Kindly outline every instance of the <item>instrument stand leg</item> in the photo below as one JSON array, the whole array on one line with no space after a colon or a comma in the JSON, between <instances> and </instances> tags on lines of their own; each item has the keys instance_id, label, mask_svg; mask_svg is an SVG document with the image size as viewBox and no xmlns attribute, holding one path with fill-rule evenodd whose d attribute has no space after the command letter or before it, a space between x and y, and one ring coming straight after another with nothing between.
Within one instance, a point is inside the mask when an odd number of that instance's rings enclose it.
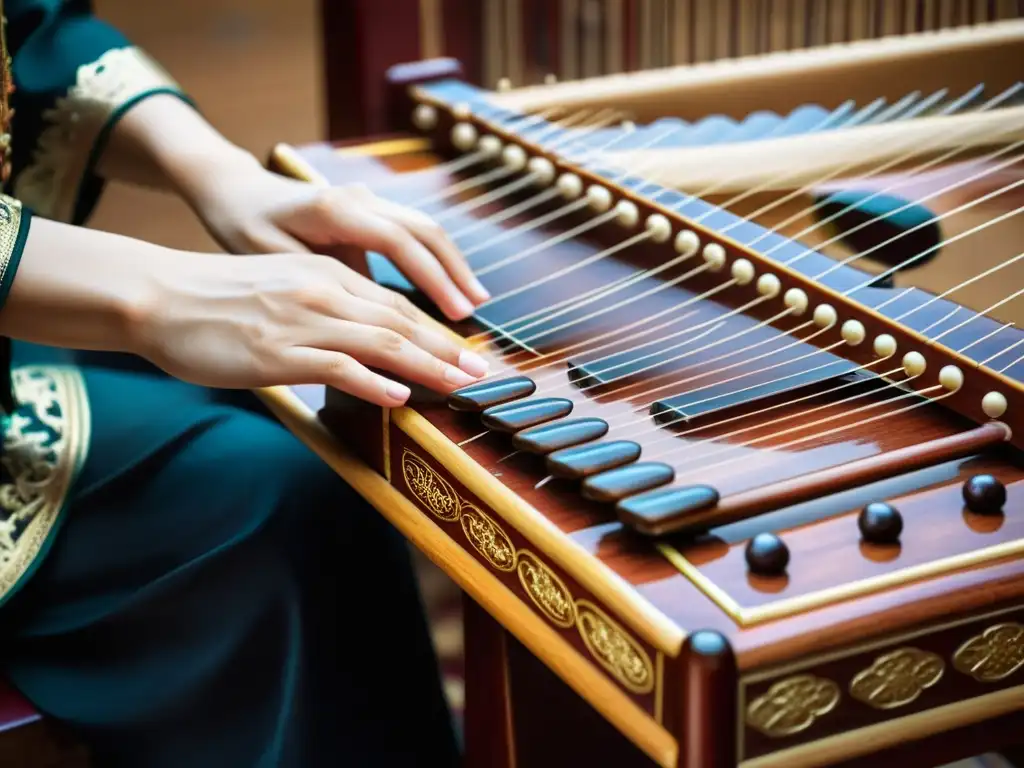
<instances>
[{"instance_id":1,"label":"instrument stand leg","mask_svg":"<svg viewBox=\"0 0 1024 768\"><path fill-rule=\"evenodd\" d=\"M514 768L515 762L508 657L508 637L504 628L464 592L463 601L466 706L464 718L465 768Z\"/></svg>"}]
</instances>

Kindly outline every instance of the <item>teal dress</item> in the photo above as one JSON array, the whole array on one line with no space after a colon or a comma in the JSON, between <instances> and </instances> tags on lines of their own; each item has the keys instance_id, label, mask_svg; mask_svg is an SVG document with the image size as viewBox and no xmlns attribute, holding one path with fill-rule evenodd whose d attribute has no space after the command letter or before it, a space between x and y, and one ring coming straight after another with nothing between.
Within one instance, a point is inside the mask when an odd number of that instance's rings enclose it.
<instances>
[{"instance_id":1,"label":"teal dress","mask_svg":"<svg viewBox=\"0 0 1024 768\"><path fill-rule=\"evenodd\" d=\"M455 765L460 758L407 547L394 529L246 393L207 390L171 379L140 361L54 350L4 340L0 370L9 373L4 398L2 473L0 480L0 672L43 712L67 724L91 747L97 766L204 768ZM110 127L130 106L156 93L182 94L170 78L112 28L92 16L87 1L4 0L13 77L13 120L4 106L4 146L10 146L0 213L0 302L15 279L22 246L39 216L83 224L103 187L91 169Z\"/></svg>"}]
</instances>

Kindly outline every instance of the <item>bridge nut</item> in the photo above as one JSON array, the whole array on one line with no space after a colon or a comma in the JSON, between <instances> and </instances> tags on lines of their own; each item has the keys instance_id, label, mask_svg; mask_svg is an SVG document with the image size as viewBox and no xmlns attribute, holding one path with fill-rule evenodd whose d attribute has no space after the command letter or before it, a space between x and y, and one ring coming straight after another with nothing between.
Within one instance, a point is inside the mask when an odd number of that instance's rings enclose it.
<instances>
[{"instance_id":1,"label":"bridge nut","mask_svg":"<svg viewBox=\"0 0 1024 768\"><path fill-rule=\"evenodd\" d=\"M809 298L804 290L797 288L791 288L785 294L783 300L785 305L797 315L801 315L805 313L809 305Z\"/></svg>"},{"instance_id":2,"label":"bridge nut","mask_svg":"<svg viewBox=\"0 0 1024 768\"><path fill-rule=\"evenodd\" d=\"M676 236L674 242L674 248L681 256L688 257L694 255L698 250L700 246L700 240L696 233L690 230L682 230Z\"/></svg>"},{"instance_id":3,"label":"bridge nut","mask_svg":"<svg viewBox=\"0 0 1024 768\"><path fill-rule=\"evenodd\" d=\"M415 127L424 131L432 129L437 125L438 118L437 111L432 105L420 104L414 109L412 117L412 122Z\"/></svg>"},{"instance_id":4,"label":"bridge nut","mask_svg":"<svg viewBox=\"0 0 1024 768\"><path fill-rule=\"evenodd\" d=\"M756 275L756 271L753 264L749 260L740 258L733 262L731 269L731 273L737 284L742 285L747 285L753 281Z\"/></svg>"},{"instance_id":5,"label":"bridge nut","mask_svg":"<svg viewBox=\"0 0 1024 768\"><path fill-rule=\"evenodd\" d=\"M616 216L618 223L627 228L633 228L639 223L639 211L636 205L632 201L626 200L620 200L618 204L615 206Z\"/></svg>"},{"instance_id":6,"label":"bridge nut","mask_svg":"<svg viewBox=\"0 0 1024 768\"><path fill-rule=\"evenodd\" d=\"M993 391L986 394L982 400L982 409L986 416L993 419L997 419L1004 415L1008 408L1008 403L1006 398L1003 394Z\"/></svg>"},{"instance_id":7,"label":"bridge nut","mask_svg":"<svg viewBox=\"0 0 1024 768\"><path fill-rule=\"evenodd\" d=\"M946 389L952 392L959 390L962 386L964 382L964 375L960 368L954 365L947 365L942 368L939 373L939 383Z\"/></svg>"},{"instance_id":8,"label":"bridge nut","mask_svg":"<svg viewBox=\"0 0 1024 768\"><path fill-rule=\"evenodd\" d=\"M478 144L479 151L483 153L486 158L495 158L501 155L502 151L502 142L498 137L491 135L487 135L480 138Z\"/></svg>"},{"instance_id":9,"label":"bridge nut","mask_svg":"<svg viewBox=\"0 0 1024 768\"><path fill-rule=\"evenodd\" d=\"M849 344L853 346L861 344L866 337L866 330L864 326L860 321L854 320L848 320L842 325L841 334L844 340Z\"/></svg>"},{"instance_id":10,"label":"bridge nut","mask_svg":"<svg viewBox=\"0 0 1024 768\"><path fill-rule=\"evenodd\" d=\"M516 144L512 144L505 147L502 153L502 160L505 166L514 171L521 171L527 166L528 158L524 149Z\"/></svg>"},{"instance_id":11,"label":"bridge nut","mask_svg":"<svg viewBox=\"0 0 1024 768\"><path fill-rule=\"evenodd\" d=\"M570 199L575 199L580 197L583 192L583 183L581 179L578 175L571 173L564 173L558 179L556 183L556 187L563 197Z\"/></svg>"},{"instance_id":12,"label":"bridge nut","mask_svg":"<svg viewBox=\"0 0 1024 768\"><path fill-rule=\"evenodd\" d=\"M768 298L772 298L778 295L781 290L781 283L779 279L776 275L770 273L766 273L759 278L756 286L759 294L764 297Z\"/></svg>"},{"instance_id":13,"label":"bridge nut","mask_svg":"<svg viewBox=\"0 0 1024 768\"><path fill-rule=\"evenodd\" d=\"M607 212L612 207L612 194L607 188L597 185L591 185L587 190L587 198L592 208L599 212Z\"/></svg>"},{"instance_id":14,"label":"bridge nut","mask_svg":"<svg viewBox=\"0 0 1024 768\"><path fill-rule=\"evenodd\" d=\"M473 148L477 141L477 133L476 129L472 124L466 123L458 123L452 128L451 135L451 142L458 150L467 151Z\"/></svg>"},{"instance_id":15,"label":"bridge nut","mask_svg":"<svg viewBox=\"0 0 1024 768\"><path fill-rule=\"evenodd\" d=\"M888 334L881 334L875 338L873 347L875 352L879 357L886 358L892 357L896 353L898 346L894 337Z\"/></svg>"},{"instance_id":16,"label":"bridge nut","mask_svg":"<svg viewBox=\"0 0 1024 768\"><path fill-rule=\"evenodd\" d=\"M920 352L912 351L906 354L903 358L903 369L908 376L915 377L922 375L925 371L927 367L927 362L924 356Z\"/></svg>"},{"instance_id":17,"label":"bridge nut","mask_svg":"<svg viewBox=\"0 0 1024 768\"><path fill-rule=\"evenodd\" d=\"M821 328L827 328L833 326L838 320L838 316L836 310L830 304L820 304L815 308L813 316L814 323Z\"/></svg>"},{"instance_id":18,"label":"bridge nut","mask_svg":"<svg viewBox=\"0 0 1024 768\"><path fill-rule=\"evenodd\" d=\"M671 237L672 231L671 223L663 214L652 214L647 219L645 223L645 228L651 235L651 239L656 243L664 243Z\"/></svg>"},{"instance_id":19,"label":"bridge nut","mask_svg":"<svg viewBox=\"0 0 1024 768\"><path fill-rule=\"evenodd\" d=\"M712 271L716 272L721 270L726 265L726 254L724 248L720 245L716 243L708 243L703 250L703 258Z\"/></svg>"},{"instance_id":20,"label":"bridge nut","mask_svg":"<svg viewBox=\"0 0 1024 768\"><path fill-rule=\"evenodd\" d=\"M528 169L535 178L536 182L544 186L550 185L554 181L556 174L556 170L552 162L542 157L534 157L529 160Z\"/></svg>"}]
</instances>

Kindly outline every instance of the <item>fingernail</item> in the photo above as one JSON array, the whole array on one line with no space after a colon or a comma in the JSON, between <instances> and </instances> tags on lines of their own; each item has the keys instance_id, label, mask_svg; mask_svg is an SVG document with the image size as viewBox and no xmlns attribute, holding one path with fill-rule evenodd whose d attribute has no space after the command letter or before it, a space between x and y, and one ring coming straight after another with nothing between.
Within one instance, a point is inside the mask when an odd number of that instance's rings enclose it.
<instances>
[{"instance_id":1,"label":"fingernail","mask_svg":"<svg viewBox=\"0 0 1024 768\"><path fill-rule=\"evenodd\" d=\"M479 280L473 277L471 281L472 292L475 294L480 301L486 301L491 298L491 294L483 285Z\"/></svg>"},{"instance_id":2,"label":"fingernail","mask_svg":"<svg viewBox=\"0 0 1024 768\"><path fill-rule=\"evenodd\" d=\"M460 387L465 386L474 382L476 378L458 368L451 366L447 366L445 373L445 380L449 383Z\"/></svg>"},{"instance_id":3,"label":"fingernail","mask_svg":"<svg viewBox=\"0 0 1024 768\"><path fill-rule=\"evenodd\" d=\"M408 399L411 393L411 390L405 386L395 382L389 382L386 387L386 391L389 397L403 402Z\"/></svg>"},{"instance_id":4,"label":"fingernail","mask_svg":"<svg viewBox=\"0 0 1024 768\"><path fill-rule=\"evenodd\" d=\"M478 355L468 350L463 350L460 355L459 360L459 366L462 370L471 375L478 378L483 376L489 371L489 365L485 359Z\"/></svg>"},{"instance_id":5,"label":"fingernail","mask_svg":"<svg viewBox=\"0 0 1024 768\"><path fill-rule=\"evenodd\" d=\"M456 313L457 319L464 319L474 313L474 307L466 297L459 295L454 302L454 309Z\"/></svg>"}]
</instances>

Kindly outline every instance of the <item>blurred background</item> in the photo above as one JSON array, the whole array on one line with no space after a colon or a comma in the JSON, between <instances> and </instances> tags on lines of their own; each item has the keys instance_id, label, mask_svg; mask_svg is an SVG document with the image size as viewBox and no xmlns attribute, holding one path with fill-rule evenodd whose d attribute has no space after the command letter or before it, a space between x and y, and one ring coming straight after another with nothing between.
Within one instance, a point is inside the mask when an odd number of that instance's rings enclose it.
<instances>
[{"instance_id":1,"label":"blurred background","mask_svg":"<svg viewBox=\"0 0 1024 768\"><path fill-rule=\"evenodd\" d=\"M317 2L313 0L180 0L166 3L142 2L135 0L97 0L95 13L119 28L130 40L154 56L195 98L207 118L228 137L263 159L276 142L304 143L320 137L323 96ZM197 250L216 247L183 204L167 196L112 184L91 224L96 228L138 237L175 247Z\"/></svg>"}]
</instances>

